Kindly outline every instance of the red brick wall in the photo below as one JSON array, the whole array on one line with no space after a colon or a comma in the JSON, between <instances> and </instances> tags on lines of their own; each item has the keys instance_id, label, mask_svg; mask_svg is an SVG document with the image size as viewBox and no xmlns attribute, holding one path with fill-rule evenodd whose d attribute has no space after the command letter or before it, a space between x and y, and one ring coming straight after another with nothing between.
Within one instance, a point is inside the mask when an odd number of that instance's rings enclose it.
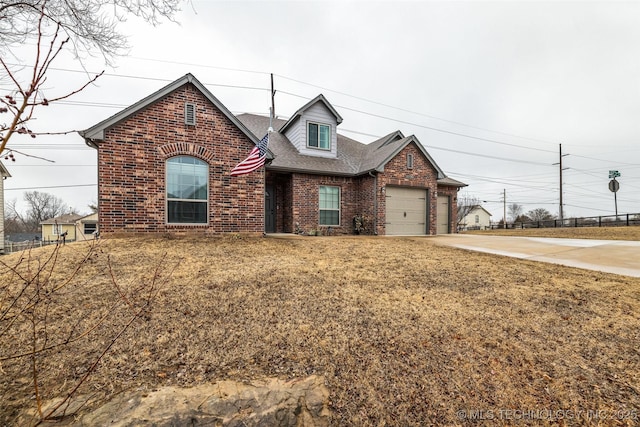
<instances>
[{"instance_id":1,"label":"red brick wall","mask_svg":"<svg viewBox=\"0 0 640 427\"><path fill-rule=\"evenodd\" d=\"M449 207L450 209L449 215L450 221L449 228L453 234L456 232L457 218L457 199L458 189L457 187L438 185L437 192L438 190L438 195L442 196L447 195L451 197L449 197L450 203Z\"/></svg>"},{"instance_id":2,"label":"red brick wall","mask_svg":"<svg viewBox=\"0 0 640 427\"><path fill-rule=\"evenodd\" d=\"M262 233L264 229L264 169L239 177L230 177L229 172L235 165L246 157L255 144L193 86L188 83L167 96L119 123L106 131L104 141L98 143L98 164L99 184L98 189L100 228L102 233L146 233L173 232L226 233L231 232ZM166 224L165 162L168 158L182 154L191 155L209 163L209 213L208 224L198 225ZM184 102L196 103L196 126L184 125Z\"/></svg>"},{"instance_id":3,"label":"red brick wall","mask_svg":"<svg viewBox=\"0 0 640 427\"><path fill-rule=\"evenodd\" d=\"M385 235L385 221L386 199L385 195L381 190L388 185L429 189L428 193L429 197L429 234L436 234L436 222L437 196L436 192L437 184L437 171L431 164L414 143L411 143L386 164L383 172L379 174L377 185L378 204L377 221L377 233L381 235ZM413 169L407 169L407 154L413 154Z\"/></svg>"},{"instance_id":4,"label":"red brick wall","mask_svg":"<svg viewBox=\"0 0 640 427\"><path fill-rule=\"evenodd\" d=\"M331 227L332 234L353 234L353 220L356 215L364 215L367 220L365 234L385 234L385 220L386 198L383 189L388 185L428 189L429 201L430 234L436 234L437 226L437 194L452 194L452 212L455 212L455 199L457 195L457 187L437 187L437 171L414 144L410 144L386 164L384 172L375 176L365 175L358 177L334 177L306 174L284 174L268 173L268 183L275 186L277 203L276 214L276 232L295 232L297 225L302 232L321 229L325 234L328 227L319 225L319 186L324 185L336 186L341 188L341 225ZM412 169L407 168L407 154L413 154L414 164ZM452 227L455 220L452 215Z\"/></svg>"},{"instance_id":5,"label":"red brick wall","mask_svg":"<svg viewBox=\"0 0 640 427\"><path fill-rule=\"evenodd\" d=\"M340 213L340 226L331 226L331 234L353 234L353 218L360 210L358 200L359 179L352 177L333 177L295 173L291 175L292 217L294 230L297 222L300 229L305 232L321 229L323 234L327 234L329 226L319 226L319 187L323 185L340 187L341 200Z\"/></svg>"}]
</instances>

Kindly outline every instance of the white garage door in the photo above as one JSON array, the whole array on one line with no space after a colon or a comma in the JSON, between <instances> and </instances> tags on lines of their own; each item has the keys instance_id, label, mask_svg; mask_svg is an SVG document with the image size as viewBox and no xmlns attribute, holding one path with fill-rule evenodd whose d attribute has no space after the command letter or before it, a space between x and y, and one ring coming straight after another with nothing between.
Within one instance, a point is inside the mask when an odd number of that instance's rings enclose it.
<instances>
[{"instance_id":1,"label":"white garage door","mask_svg":"<svg viewBox=\"0 0 640 427\"><path fill-rule=\"evenodd\" d=\"M437 196L437 234L446 234L450 232L449 227L450 214L449 201L449 196Z\"/></svg>"},{"instance_id":2,"label":"white garage door","mask_svg":"<svg viewBox=\"0 0 640 427\"><path fill-rule=\"evenodd\" d=\"M418 189L395 187L386 187L386 210L385 231L386 235L424 235L427 231L427 190L423 189Z\"/></svg>"}]
</instances>

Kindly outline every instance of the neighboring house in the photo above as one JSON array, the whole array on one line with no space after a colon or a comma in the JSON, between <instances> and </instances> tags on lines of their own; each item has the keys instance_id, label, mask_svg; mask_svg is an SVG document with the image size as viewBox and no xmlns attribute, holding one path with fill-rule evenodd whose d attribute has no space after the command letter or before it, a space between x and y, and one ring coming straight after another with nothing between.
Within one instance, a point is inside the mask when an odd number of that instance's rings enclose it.
<instances>
[{"instance_id":1,"label":"neighboring house","mask_svg":"<svg viewBox=\"0 0 640 427\"><path fill-rule=\"evenodd\" d=\"M0 254L4 254L4 243L5 239L4 230L4 204L4 180L12 175L10 174L3 164L0 161Z\"/></svg>"},{"instance_id":2,"label":"neighboring house","mask_svg":"<svg viewBox=\"0 0 640 427\"><path fill-rule=\"evenodd\" d=\"M92 240L97 237L98 227L98 213L96 212L85 216L80 218L75 222L76 236L76 240Z\"/></svg>"},{"instance_id":3,"label":"neighboring house","mask_svg":"<svg viewBox=\"0 0 640 427\"><path fill-rule=\"evenodd\" d=\"M479 205L475 205L463 219L460 225L463 230L485 230L491 228L491 214L485 209Z\"/></svg>"},{"instance_id":4,"label":"neighboring house","mask_svg":"<svg viewBox=\"0 0 640 427\"><path fill-rule=\"evenodd\" d=\"M137 233L192 232L211 234L232 232L255 233L320 232L324 234L350 234L354 232L354 218L364 218L363 234L410 235L448 233L455 230L457 192L464 184L446 176L415 136L407 136L395 131L369 144L364 144L339 134L337 130L343 119L323 95L319 95L295 112L289 120L273 119L266 167L249 174L237 177L230 177L230 170L242 160L268 131L270 118L251 114L234 115L190 73L111 117L80 133L87 144L98 151L98 199L101 233Z\"/></svg>"},{"instance_id":5,"label":"neighboring house","mask_svg":"<svg viewBox=\"0 0 640 427\"><path fill-rule=\"evenodd\" d=\"M65 237L66 242L88 240L95 239L94 233L97 229L98 219L98 213L88 215L72 214L62 215L58 217L45 220L40 223L41 225L42 241L57 241L63 233L67 233Z\"/></svg>"}]
</instances>

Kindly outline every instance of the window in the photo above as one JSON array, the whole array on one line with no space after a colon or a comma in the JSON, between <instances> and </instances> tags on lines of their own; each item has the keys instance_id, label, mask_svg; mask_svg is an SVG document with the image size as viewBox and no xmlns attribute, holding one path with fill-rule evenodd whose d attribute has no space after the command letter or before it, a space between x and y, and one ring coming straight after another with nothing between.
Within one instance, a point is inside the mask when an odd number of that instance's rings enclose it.
<instances>
[{"instance_id":1,"label":"window","mask_svg":"<svg viewBox=\"0 0 640 427\"><path fill-rule=\"evenodd\" d=\"M61 232L62 228L60 224L56 223L52 225L52 233L53 235L57 235L61 234Z\"/></svg>"},{"instance_id":2,"label":"window","mask_svg":"<svg viewBox=\"0 0 640 427\"><path fill-rule=\"evenodd\" d=\"M413 158L413 154L408 153L407 156L407 167L408 169L412 169L413 167L413 163L414 159Z\"/></svg>"},{"instance_id":3,"label":"window","mask_svg":"<svg viewBox=\"0 0 640 427\"><path fill-rule=\"evenodd\" d=\"M479 215L475 215L475 222L477 225L480 221L479 220Z\"/></svg>"},{"instance_id":4,"label":"window","mask_svg":"<svg viewBox=\"0 0 640 427\"><path fill-rule=\"evenodd\" d=\"M330 130L330 126L328 125L313 123L308 123L308 135L307 144L309 147L330 150L331 146Z\"/></svg>"},{"instance_id":5,"label":"window","mask_svg":"<svg viewBox=\"0 0 640 427\"><path fill-rule=\"evenodd\" d=\"M83 234L93 234L97 229L97 223L84 223L83 226Z\"/></svg>"},{"instance_id":6,"label":"window","mask_svg":"<svg viewBox=\"0 0 640 427\"><path fill-rule=\"evenodd\" d=\"M196 158L185 156L179 156L167 160L166 173L167 203L167 223L176 223L202 224L207 223L208 187L208 164Z\"/></svg>"},{"instance_id":7,"label":"window","mask_svg":"<svg viewBox=\"0 0 640 427\"><path fill-rule=\"evenodd\" d=\"M320 186L319 191L319 208L320 216L319 225L337 226L340 225L340 188L331 186Z\"/></svg>"}]
</instances>

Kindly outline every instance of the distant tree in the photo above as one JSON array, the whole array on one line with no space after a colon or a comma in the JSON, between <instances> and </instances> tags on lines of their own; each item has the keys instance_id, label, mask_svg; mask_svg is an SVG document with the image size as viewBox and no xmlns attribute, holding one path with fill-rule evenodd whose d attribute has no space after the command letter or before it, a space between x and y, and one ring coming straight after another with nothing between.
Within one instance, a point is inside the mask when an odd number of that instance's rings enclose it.
<instances>
[{"instance_id":1,"label":"distant tree","mask_svg":"<svg viewBox=\"0 0 640 427\"><path fill-rule=\"evenodd\" d=\"M139 17L154 25L158 24L162 18L172 19L181 0L22 0L8 1L0 1L0 69L4 95L0 98L0 155L14 161L13 150L6 147L13 134L23 134L34 138L39 134L28 127L28 122L33 118L36 108L44 107L80 92L99 77L102 73L93 77L88 76L86 82L73 90L53 94L51 88L55 83L47 79L48 73L59 54L69 47L80 62L85 56L100 52L108 64L115 57L124 53L128 47L126 37L117 30L117 26L130 15ZM33 55L24 55L24 47L31 44L35 45ZM1 115L9 115L6 120Z\"/></svg>"},{"instance_id":2,"label":"distant tree","mask_svg":"<svg viewBox=\"0 0 640 427\"><path fill-rule=\"evenodd\" d=\"M69 208L62 199L48 193L33 191L29 191L24 194L24 200L27 204L27 209L25 213L20 212L17 208L15 200L8 202L6 206L7 215L14 223L19 224L22 232L36 232L39 230L41 221L52 218L71 212Z\"/></svg>"},{"instance_id":3,"label":"distant tree","mask_svg":"<svg viewBox=\"0 0 640 427\"><path fill-rule=\"evenodd\" d=\"M513 203L508 205L508 210L509 218L510 216L512 222L516 222L519 216L523 214L523 206L517 203Z\"/></svg>"},{"instance_id":4,"label":"distant tree","mask_svg":"<svg viewBox=\"0 0 640 427\"><path fill-rule=\"evenodd\" d=\"M15 201L7 201L5 204L4 232L7 234L21 233L25 232L24 225L20 218L19 218L14 214L15 206Z\"/></svg>"},{"instance_id":5,"label":"distant tree","mask_svg":"<svg viewBox=\"0 0 640 427\"><path fill-rule=\"evenodd\" d=\"M547 209L541 208L537 208L527 212L527 216L529 217L531 221L543 221L555 219L555 216L548 211Z\"/></svg>"},{"instance_id":6,"label":"distant tree","mask_svg":"<svg viewBox=\"0 0 640 427\"><path fill-rule=\"evenodd\" d=\"M457 225L460 226L462 225L464 219L475 207L480 205L480 201L477 197L469 195L467 192L463 194L458 196L457 201Z\"/></svg>"},{"instance_id":7,"label":"distant tree","mask_svg":"<svg viewBox=\"0 0 640 427\"><path fill-rule=\"evenodd\" d=\"M98 207L97 202L93 201L88 206L92 213L97 213L98 211Z\"/></svg>"}]
</instances>

